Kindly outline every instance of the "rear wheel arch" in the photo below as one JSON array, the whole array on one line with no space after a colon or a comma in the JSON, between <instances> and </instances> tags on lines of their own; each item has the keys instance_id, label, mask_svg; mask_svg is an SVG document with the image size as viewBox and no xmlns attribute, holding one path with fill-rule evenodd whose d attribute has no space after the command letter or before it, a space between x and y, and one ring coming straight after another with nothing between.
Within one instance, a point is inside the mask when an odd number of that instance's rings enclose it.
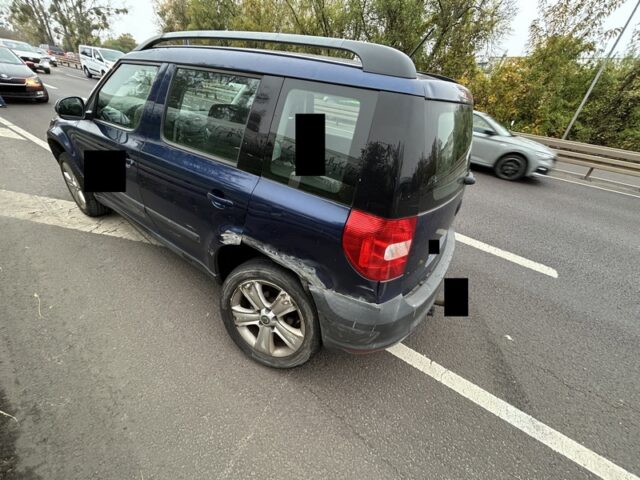
<instances>
[{"instance_id":1,"label":"rear wheel arch","mask_svg":"<svg viewBox=\"0 0 640 480\"><path fill-rule=\"evenodd\" d=\"M220 282L223 282L232 271L240 265L254 258L263 258L269 260L271 259L256 249L242 243L238 245L225 245L217 250L214 264L216 275Z\"/></svg>"}]
</instances>

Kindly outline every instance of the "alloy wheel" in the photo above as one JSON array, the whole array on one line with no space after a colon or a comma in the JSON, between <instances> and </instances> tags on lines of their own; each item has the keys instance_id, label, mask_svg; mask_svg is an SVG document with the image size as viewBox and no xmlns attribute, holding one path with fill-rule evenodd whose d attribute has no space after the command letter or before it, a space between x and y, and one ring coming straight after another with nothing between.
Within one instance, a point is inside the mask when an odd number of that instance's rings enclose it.
<instances>
[{"instance_id":1,"label":"alloy wheel","mask_svg":"<svg viewBox=\"0 0 640 480\"><path fill-rule=\"evenodd\" d=\"M305 328L301 311L291 296L285 290L270 282L256 279L243 282L236 288L231 297L231 310L235 326L243 340L257 352L274 357L284 357L294 354L302 346L305 336Z\"/></svg>"},{"instance_id":2,"label":"alloy wheel","mask_svg":"<svg viewBox=\"0 0 640 480\"><path fill-rule=\"evenodd\" d=\"M85 197L79 182L69 166L65 161L62 165L62 170L64 179L73 197L76 202L82 209L86 209L86 205L87 206Z\"/></svg>"}]
</instances>

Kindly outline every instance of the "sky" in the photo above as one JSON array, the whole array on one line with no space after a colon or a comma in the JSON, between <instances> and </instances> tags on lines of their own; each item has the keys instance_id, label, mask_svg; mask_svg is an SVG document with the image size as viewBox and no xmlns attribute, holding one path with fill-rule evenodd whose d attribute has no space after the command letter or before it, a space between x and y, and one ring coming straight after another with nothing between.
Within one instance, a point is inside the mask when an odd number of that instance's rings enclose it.
<instances>
[{"instance_id":1,"label":"sky","mask_svg":"<svg viewBox=\"0 0 640 480\"><path fill-rule=\"evenodd\" d=\"M151 0L130 0L125 3L130 12L118 20L112 30L112 34L117 36L123 33L131 33L138 42L142 41L157 34L158 30ZM528 37L528 29L531 22L538 14L537 0L515 0L518 11L511 24L512 33L504 37L495 53L499 56L506 52L507 56L519 56L526 54L526 45ZM605 28L622 27L633 9L637 0L626 0L624 4L610 16L605 24ZM627 31L620 41L616 53L623 53L630 40L635 26L640 25L640 8L636 13ZM612 45L614 40L612 39L609 44ZM607 46L607 50L611 47Z\"/></svg>"}]
</instances>

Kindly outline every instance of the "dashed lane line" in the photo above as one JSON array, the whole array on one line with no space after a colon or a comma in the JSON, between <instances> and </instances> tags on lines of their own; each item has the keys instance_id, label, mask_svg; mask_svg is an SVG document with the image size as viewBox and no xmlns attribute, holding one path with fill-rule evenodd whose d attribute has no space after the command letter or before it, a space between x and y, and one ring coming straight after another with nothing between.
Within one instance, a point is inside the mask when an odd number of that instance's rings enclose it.
<instances>
[{"instance_id":1,"label":"dashed lane line","mask_svg":"<svg viewBox=\"0 0 640 480\"><path fill-rule=\"evenodd\" d=\"M494 255L523 267L554 278L558 278L558 274L557 270L537 262L528 259L518 255L474 239L458 233L455 234L456 241L470 246L487 253Z\"/></svg>"}]
</instances>

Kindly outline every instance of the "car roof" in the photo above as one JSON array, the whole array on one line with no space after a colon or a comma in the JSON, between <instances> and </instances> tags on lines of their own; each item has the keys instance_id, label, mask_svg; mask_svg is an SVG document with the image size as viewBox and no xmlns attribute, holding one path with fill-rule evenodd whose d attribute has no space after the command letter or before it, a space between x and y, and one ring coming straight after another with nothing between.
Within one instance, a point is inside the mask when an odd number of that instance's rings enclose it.
<instances>
[{"instance_id":1,"label":"car roof","mask_svg":"<svg viewBox=\"0 0 640 480\"><path fill-rule=\"evenodd\" d=\"M130 52L123 57L120 61L141 61L164 62L227 70L231 68L240 72L279 76L379 90L413 95L438 100L469 103L468 92L460 85L423 74L412 78L406 78L363 71L359 62L348 59L274 50L250 49L233 47L185 45L171 45Z\"/></svg>"}]
</instances>

